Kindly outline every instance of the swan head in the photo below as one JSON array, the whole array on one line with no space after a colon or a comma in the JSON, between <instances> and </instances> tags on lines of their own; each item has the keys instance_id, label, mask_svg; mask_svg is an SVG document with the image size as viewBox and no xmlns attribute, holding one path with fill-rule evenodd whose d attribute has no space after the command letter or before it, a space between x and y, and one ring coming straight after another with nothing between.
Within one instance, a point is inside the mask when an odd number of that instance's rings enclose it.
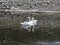
<instances>
[{"instance_id":1,"label":"swan head","mask_svg":"<svg viewBox=\"0 0 60 45\"><path fill-rule=\"evenodd\" d=\"M34 20L34 17L32 17L32 20Z\"/></svg>"},{"instance_id":2,"label":"swan head","mask_svg":"<svg viewBox=\"0 0 60 45\"><path fill-rule=\"evenodd\" d=\"M31 18L29 17L27 17L29 20L30 22Z\"/></svg>"},{"instance_id":3,"label":"swan head","mask_svg":"<svg viewBox=\"0 0 60 45\"><path fill-rule=\"evenodd\" d=\"M29 19L30 19L30 17L26 17Z\"/></svg>"}]
</instances>

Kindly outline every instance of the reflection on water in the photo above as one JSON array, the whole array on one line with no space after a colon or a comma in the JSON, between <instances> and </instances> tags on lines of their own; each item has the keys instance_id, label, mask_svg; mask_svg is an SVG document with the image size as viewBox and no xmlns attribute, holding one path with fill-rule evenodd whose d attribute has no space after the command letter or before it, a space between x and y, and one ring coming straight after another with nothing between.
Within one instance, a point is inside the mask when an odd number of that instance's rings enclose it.
<instances>
[{"instance_id":1,"label":"reflection on water","mask_svg":"<svg viewBox=\"0 0 60 45\"><path fill-rule=\"evenodd\" d=\"M41 30L42 28L41 29L37 30L35 28L35 32L34 33L32 32L28 32L28 31L21 28L21 30L11 29L12 28L8 28L4 29L0 29L0 44L7 45L60 45L59 38L60 40L59 36L60 38L60 30L59 32L60 28L49 29L47 28L43 28L45 30ZM49 34L49 32L50 32L50 33Z\"/></svg>"},{"instance_id":2,"label":"reflection on water","mask_svg":"<svg viewBox=\"0 0 60 45\"><path fill-rule=\"evenodd\" d=\"M35 43L31 45L60 45L60 42L33 42Z\"/></svg>"},{"instance_id":3,"label":"reflection on water","mask_svg":"<svg viewBox=\"0 0 60 45\"><path fill-rule=\"evenodd\" d=\"M0 42L0 45L60 45L60 41L55 42L57 41L53 42L44 42L40 41L38 42L37 40L37 42L25 43L24 43L13 41L4 40Z\"/></svg>"}]
</instances>

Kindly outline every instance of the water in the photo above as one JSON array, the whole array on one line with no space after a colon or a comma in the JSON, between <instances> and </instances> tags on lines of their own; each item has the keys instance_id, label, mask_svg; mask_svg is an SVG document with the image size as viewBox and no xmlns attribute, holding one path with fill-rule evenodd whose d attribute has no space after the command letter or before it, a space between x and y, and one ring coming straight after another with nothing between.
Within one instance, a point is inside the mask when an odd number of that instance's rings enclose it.
<instances>
[{"instance_id":1,"label":"water","mask_svg":"<svg viewBox=\"0 0 60 45\"><path fill-rule=\"evenodd\" d=\"M41 30L42 28L40 30L36 30L36 28L34 33L32 32L28 32L28 31L21 28L21 30L11 29L12 28L7 28L5 29L0 29L0 44L7 45L60 45L60 40L59 42L60 37L59 39L60 35L59 36L60 33L60 32L59 32L60 28L48 29L47 31L44 27L44 30ZM57 30L57 31L56 32L56 30ZM49 34L49 32L50 32L50 33Z\"/></svg>"},{"instance_id":2,"label":"water","mask_svg":"<svg viewBox=\"0 0 60 45\"><path fill-rule=\"evenodd\" d=\"M60 41L50 42L44 42L40 41L28 43L26 43L28 44L19 42L13 41L2 40L4 41L0 42L0 45L2 44L3 45L60 45Z\"/></svg>"},{"instance_id":3,"label":"water","mask_svg":"<svg viewBox=\"0 0 60 45\"><path fill-rule=\"evenodd\" d=\"M39 20L39 23L38 24L39 26L38 26L38 29L35 29L35 31L34 32L28 32L28 30L21 27L20 27L20 25L17 23L20 22L20 21L17 21L20 20L20 17L18 16L17 18L14 18L14 19L13 18L9 18L8 16L6 20L4 17L2 17L3 19L0 20L1 23L0 23L0 25L3 25L0 27L0 45L60 45L60 14L59 13L55 15L55 14L54 15L52 14L50 15L49 14L43 14L42 12L41 14L40 13L36 15L35 14L33 15L33 14L31 14L34 17L35 16ZM25 15L27 17L29 15L29 13L27 14L24 13L22 14L23 15L21 19L21 22L25 19ZM9 25L7 23L12 23ZM5 22L7 26L5 26ZM17 15L14 15L14 16L17 16ZM16 26L16 27L13 27L13 26ZM3 28L2 26L4 26ZM18 17L19 17L19 20ZM2 14L3 15L3 13ZM20 14L19 15L20 15ZM6 15L7 16L7 15ZM9 15L10 16L10 15ZM12 16L12 15L11 15ZM11 19L11 20L10 19ZM13 19L13 20L12 19ZM3 23L4 22L4 23ZM17 25L17 26L16 25ZM12 26L12 27L11 26ZM44 27L43 27L44 26ZM5 28L6 27L6 28ZM47 27L47 28L46 28Z\"/></svg>"}]
</instances>

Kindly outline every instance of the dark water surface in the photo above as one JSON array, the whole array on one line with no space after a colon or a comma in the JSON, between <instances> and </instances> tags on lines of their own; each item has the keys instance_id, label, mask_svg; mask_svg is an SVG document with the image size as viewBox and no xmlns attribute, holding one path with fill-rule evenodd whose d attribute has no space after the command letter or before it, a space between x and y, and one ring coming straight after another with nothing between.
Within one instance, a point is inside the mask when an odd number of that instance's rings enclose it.
<instances>
[{"instance_id":1,"label":"dark water surface","mask_svg":"<svg viewBox=\"0 0 60 45\"><path fill-rule=\"evenodd\" d=\"M7 13L6 15L3 11L2 14L0 11L0 45L60 45L60 13L39 13L35 14L31 13L33 14L27 13L23 13L15 14L11 14L7 12L5 13ZM34 32L27 32L29 31L20 27L20 22L24 22L22 21L26 20L26 18L30 15L32 17L34 17L38 20L38 24L37 28L38 26L37 30L36 28Z\"/></svg>"},{"instance_id":2,"label":"dark water surface","mask_svg":"<svg viewBox=\"0 0 60 45\"><path fill-rule=\"evenodd\" d=\"M60 28L52 28L54 29L47 28L43 28L36 30L35 28L35 32L28 32L27 30L21 29L22 30L11 28L2 28L4 29L0 28L0 44L5 45L60 45L60 40L59 42L60 38ZM43 29L45 30L42 30Z\"/></svg>"}]
</instances>

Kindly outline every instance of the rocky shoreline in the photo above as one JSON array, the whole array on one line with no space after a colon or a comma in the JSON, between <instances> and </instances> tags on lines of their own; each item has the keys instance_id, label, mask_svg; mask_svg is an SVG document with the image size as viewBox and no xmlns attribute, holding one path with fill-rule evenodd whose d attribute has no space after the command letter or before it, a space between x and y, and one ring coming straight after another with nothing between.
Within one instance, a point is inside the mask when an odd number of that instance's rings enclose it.
<instances>
[{"instance_id":1,"label":"rocky shoreline","mask_svg":"<svg viewBox=\"0 0 60 45\"><path fill-rule=\"evenodd\" d=\"M52 1L48 0L44 1L45 0L41 1L43 0L30 0L32 1L27 0L23 1L25 0L13 1L14 0L10 1L4 1L0 2L0 10L10 9L12 7L21 9L28 10L32 10L36 9L34 10L45 11L60 11L60 1L59 0L55 1L57 0ZM2 2L3 2L3 3L2 4Z\"/></svg>"}]
</instances>

